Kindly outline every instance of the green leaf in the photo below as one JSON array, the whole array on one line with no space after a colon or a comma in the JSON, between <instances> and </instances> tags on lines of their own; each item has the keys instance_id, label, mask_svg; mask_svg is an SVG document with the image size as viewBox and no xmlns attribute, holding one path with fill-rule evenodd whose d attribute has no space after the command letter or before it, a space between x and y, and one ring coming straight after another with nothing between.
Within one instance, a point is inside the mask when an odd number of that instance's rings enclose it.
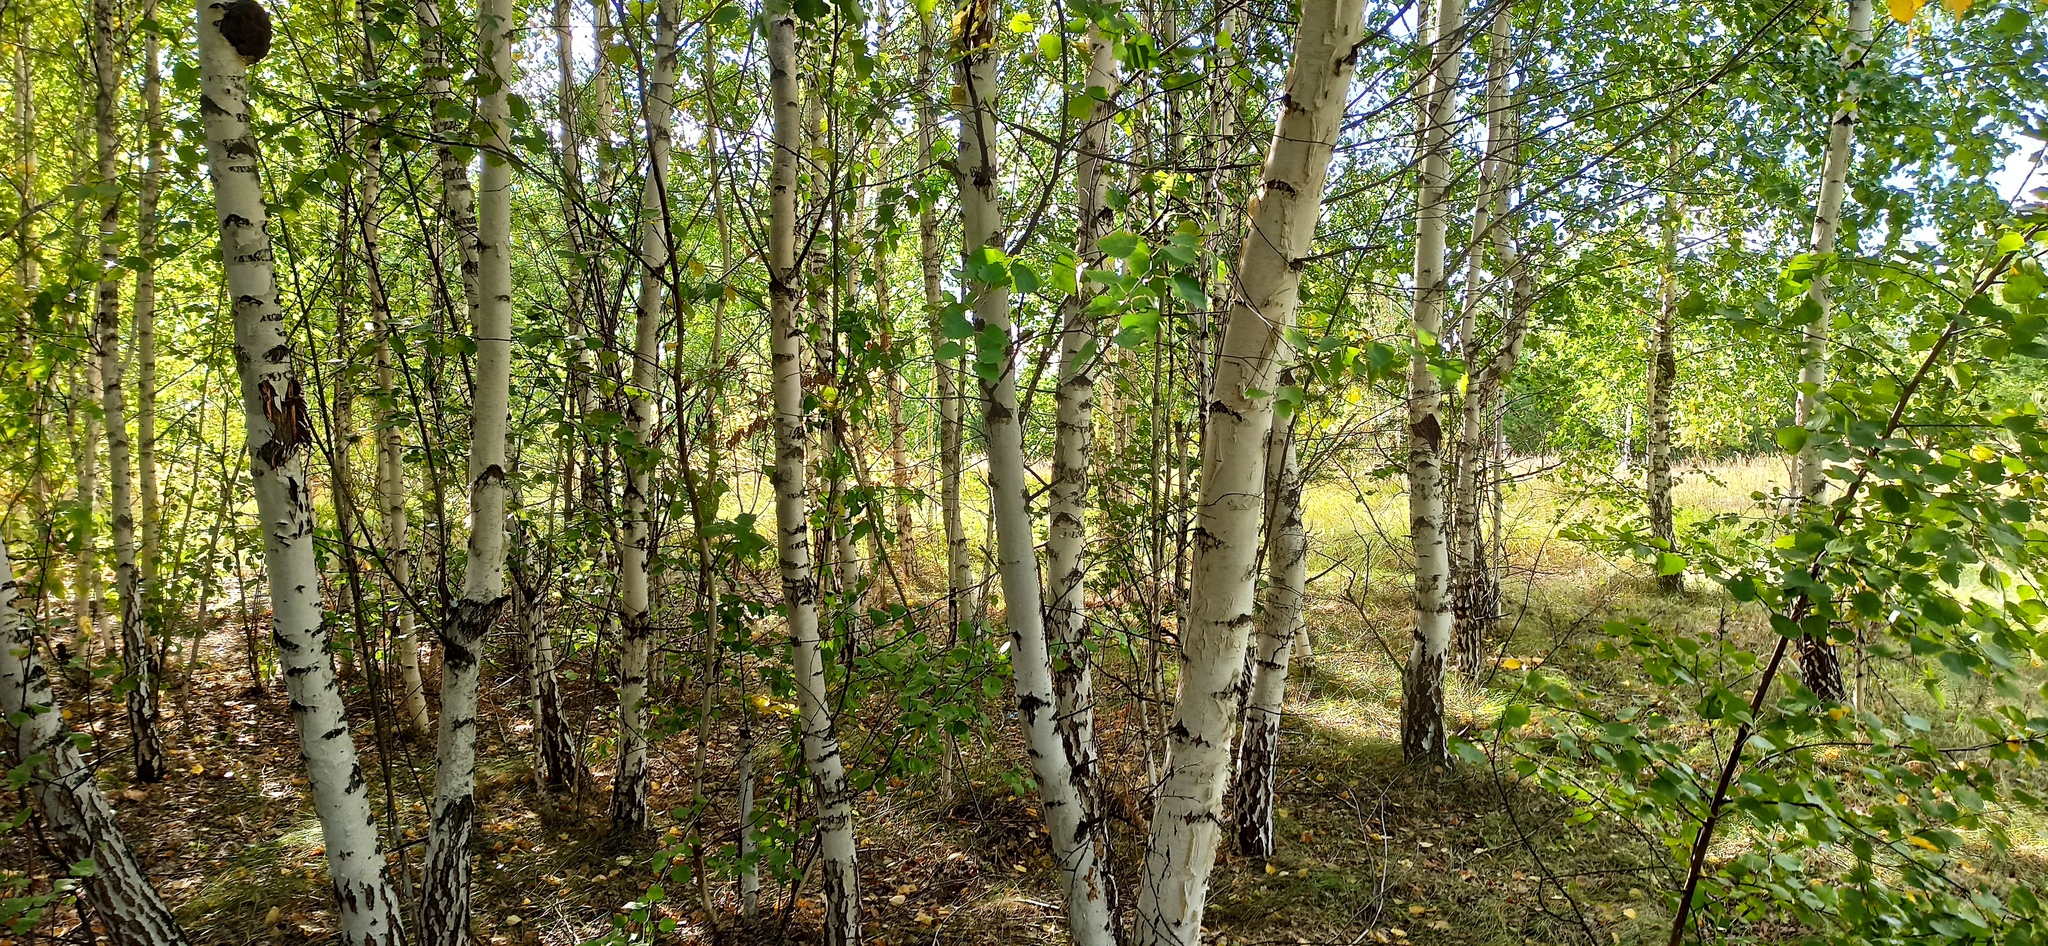
<instances>
[{"instance_id":1,"label":"green leaf","mask_svg":"<svg viewBox=\"0 0 2048 946\"><path fill-rule=\"evenodd\" d=\"M964 305L955 304L949 306L942 312L940 321L942 333L946 339L963 340L974 336L975 330L968 316Z\"/></svg>"},{"instance_id":2,"label":"green leaf","mask_svg":"<svg viewBox=\"0 0 2048 946\"><path fill-rule=\"evenodd\" d=\"M1811 431L1804 427L1798 426L1786 426L1778 428L1775 435L1778 443L1784 453L1797 453L1803 450L1811 438Z\"/></svg>"},{"instance_id":3,"label":"green leaf","mask_svg":"<svg viewBox=\"0 0 2048 946\"><path fill-rule=\"evenodd\" d=\"M1670 552L1660 552L1657 556L1657 570L1659 576L1664 577L1682 574L1687 566L1687 561L1683 556Z\"/></svg>"},{"instance_id":4,"label":"green leaf","mask_svg":"<svg viewBox=\"0 0 2048 946\"><path fill-rule=\"evenodd\" d=\"M1101 238L1098 242L1098 248L1107 256L1119 259L1126 259L1136 253L1143 244L1143 240L1135 234L1125 231L1120 231Z\"/></svg>"},{"instance_id":5,"label":"green leaf","mask_svg":"<svg viewBox=\"0 0 2048 946\"><path fill-rule=\"evenodd\" d=\"M1206 309L1208 305L1208 298L1200 281L1192 277L1183 275L1176 275L1171 278L1175 294L1190 306L1197 309Z\"/></svg>"}]
</instances>

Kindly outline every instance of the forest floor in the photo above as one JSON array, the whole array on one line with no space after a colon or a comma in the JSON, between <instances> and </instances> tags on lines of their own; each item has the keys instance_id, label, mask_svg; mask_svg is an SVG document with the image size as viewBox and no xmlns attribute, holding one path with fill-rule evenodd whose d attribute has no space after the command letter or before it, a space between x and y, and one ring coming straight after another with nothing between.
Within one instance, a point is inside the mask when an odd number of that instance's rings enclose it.
<instances>
[{"instance_id":1,"label":"forest floor","mask_svg":"<svg viewBox=\"0 0 2048 946\"><path fill-rule=\"evenodd\" d=\"M1662 942L1671 858L1631 826L1611 817L1573 818L1580 807L1485 765L1419 769L1400 762L1398 653L1406 652L1408 592L1391 570L1373 571L1371 558L1398 559L1370 524L1395 510L1350 495L1319 495L1310 504L1310 526L1323 541L1307 621L1315 646L1314 668L1291 683L1277 783L1279 852L1268 860L1223 853L1213 879L1207 929L1214 944L1510 944ZM93 706L71 702L71 723L94 733L102 778L129 838L190 931L202 946L264 946L328 942L333 926L319 830L309 804L281 687L253 688L245 672L243 628L229 621L203 642L187 710L166 706L175 775L163 786L130 786L118 709L102 695ZM763 880L761 919L736 928L733 884L721 880L709 890L723 929L711 931L697 891L671 880L663 897L649 897L689 792L693 745L688 732L655 745L652 838L623 845L608 835L604 768L577 792L552 796L532 786L521 679L508 667L486 676L479 773L475 929L480 943L570 946L608 933L636 909L645 911L644 943L815 943L818 915L814 880L791 897L785 885ZM970 771L948 806L930 781L892 780L860 799L859 840L869 942L883 945L1064 943L1054 880L1035 804L994 771ZM1537 497L1508 513L1521 526L1508 546L1512 635L1497 644L1493 666L1548 665L1623 688L1636 668L1594 657L1595 632L1610 614L1637 614L1661 626L1720 627L1761 638L1766 626L1713 589L1662 597L1638 566L1605 560L1553 537L1560 519ZM359 699L353 707L366 772L388 802L379 817L400 827L392 864L417 869L433 749L395 737ZM707 744L708 838L731 837L733 741L721 730ZM1491 674L1452 688L1452 729L1475 733L1489 726L1513 694ZM18 876L63 876L28 832L11 832L0 855ZM76 913L65 912L4 944L85 942ZM571 717L600 734L608 689L569 683ZM1126 884L1142 845L1139 814L1114 823ZM999 725L995 755L1022 764L1012 725ZM1122 708L1104 707L1105 730L1123 725ZM18 793L0 804L3 817L25 801ZM1725 481L1715 492L1747 493Z\"/></svg>"}]
</instances>

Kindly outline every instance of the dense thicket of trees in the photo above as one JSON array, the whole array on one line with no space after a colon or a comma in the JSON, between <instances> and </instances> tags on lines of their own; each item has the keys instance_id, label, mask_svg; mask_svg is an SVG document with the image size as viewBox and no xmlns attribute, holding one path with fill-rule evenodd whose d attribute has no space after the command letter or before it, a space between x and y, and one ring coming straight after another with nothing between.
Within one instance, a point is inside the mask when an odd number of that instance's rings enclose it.
<instances>
[{"instance_id":1,"label":"dense thicket of trees","mask_svg":"<svg viewBox=\"0 0 2048 946\"><path fill-rule=\"evenodd\" d=\"M1400 589L1399 755L1425 772L1478 766L1628 822L1648 840L1673 942L1784 933L1848 942L2048 939L2048 906L1963 856L2043 817L2041 499L2048 482L2043 210L2015 153L2048 123L2048 44L2034 0L1715 0L1692 4L1163 0L1045 4L688 0L274 2L0 1L10 68L0 382L0 699L15 733L7 758L72 879L16 882L0 919L28 931L74 896L121 945L186 941L117 824L105 793L170 779L193 677L238 673L257 691L282 680L344 943L462 945L488 932L471 893L483 771L522 757L540 793L610 792L607 829L623 851L658 837L665 876L616 925L619 942L667 933L646 908L691 889L707 931L759 923L763 896L808 903L823 943L861 943L880 891L861 883L868 800L908 781L943 806L996 781L1033 800L1072 943L1200 944L1219 847L1272 856L1289 676L1310 665L1310 586L1336 567ZM1505 656L1530 595L1511 587L1507 495L1542 483L1564 539L1654 578L1660 596L1711 595L1775 634L1697 636L1648 614L1610 613L1598 645L1653 699L1618 698L1591 678ZM1782 456L1788 471L1739 513L1682 508L1676 492L1707 461ZM1388 558L1359 560L1306 525L1319 494L1364 517L1379 493L1401 496ZM1977 694L1951 731L1865 690L1865 676ZM228 598L269 631L232 672L201 659ZM57 702L123 706L89 764ZM497 670L517 679L518 739L484 735ZM679 808L660 811L656 776L687 781ZM421 803L417 857L399 809Z\"/></svg>"}]
</instances>

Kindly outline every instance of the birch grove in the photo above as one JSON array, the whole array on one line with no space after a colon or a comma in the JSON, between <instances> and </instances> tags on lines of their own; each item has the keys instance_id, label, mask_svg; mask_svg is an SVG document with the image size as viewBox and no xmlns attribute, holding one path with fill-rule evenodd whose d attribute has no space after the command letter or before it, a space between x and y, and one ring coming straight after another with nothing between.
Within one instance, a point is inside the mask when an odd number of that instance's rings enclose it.
<instances>
[{"instance_id":1,"label":"birch grove","mask_svg":"<svg viewBox=\"0 0 2048 946\"><path fill-rule=\"evenodd\" d=\"M335 3L0 2L0 570L0 758L18 792L0 799L0 939L154 945L811 942L1174 946L1260 942L2048 942L2037 786L2048 749L2039 703L2048 471L2048 202L2037 131L2048 71L2033 0L1850 0L1824 7L1429 4L828 0L347 0Z\"/></svg>"}]
</instances>

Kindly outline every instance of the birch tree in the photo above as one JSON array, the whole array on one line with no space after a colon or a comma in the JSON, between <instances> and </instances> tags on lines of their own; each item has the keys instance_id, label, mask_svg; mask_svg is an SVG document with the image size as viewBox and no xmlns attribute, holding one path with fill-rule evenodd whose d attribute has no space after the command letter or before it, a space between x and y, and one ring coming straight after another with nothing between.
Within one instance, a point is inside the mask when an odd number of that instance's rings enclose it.
<instances>
[{"instance_id":1,"label":"birch tree","mask_svg":"<svg viewBox=\"0 0 2048 946\"><path fill-rule=\"evenodd\" d=\"M945 339L940 320L945 307L936 195L922 193L919 203L920 268L932 350L938 433L940 508L946 565L948 633L957 632L966 616L978 610L971 600L975 587L962 510L963 446L962 400L959 380L960 358L944 355ZM936 40L930 16L920 15L919 70L920 99L917 116L919 171L928 177L934 165L933 149L936 135L938 82L933 64Z\"/></svg>"},{"instance_id":2,"label":"birch tree","mask_svg":"<svg viewBox=\"0 0 2048 946\"><path fill-rule=\"evenodd\" d=\"M268 13L254 0L201 0L197 3L200 106L224 263L226 296L234 309L236 363L240 376L250 470L263 533L273 615L273 638L278 647L336 900L338 922L344 946L401 946L403 937L395 892L385 876L385 861L336 676L318 594L314 517L307 466L311 435L303 389L295 370L292 342L278 296L255 138L250 129L247 68L267 55L272 35Z\"/></svg>"},{"instance_id":3,"label":"birch tree","mask_svg":"<svg viewBox=\"0 0 2048 946\"><path fill-rule=\"evenodd\" d=\"M165 747L159 730L154 642L144 601L145 588L138 558L138 537L120 336L121 252L118 243L121 213L120 148L117 108L121 79L113 0L94 0L92 11L92 55L95 79L94 122L96 142L96 175L104 191L98 236L101 274L97 285L93 350L100 366L102 412L105 419L108 445L111 536L114 549L127 715L137 782L147 784L163 781L166 773Z\"/></svg>"},{"instance_id":4,"label":"birch tree","mask_svg":"<svg viewBox=\"0 0 2048 946\"><path fill-rule=\"evenodd\" d=\"M1093 781L1097 759L1093 722L1095 710L1086 603L1086 523L1090 465L1094 450L1095 376L1102 364L1096 314L1090 308L1096 284L1084 276L1076 279L1075 291L1062 300L1055 396L1055 434L1049 490L1045 621L1058 650L1053 676L1059 727L1073 770L1072 779L1099 861L1108 856L1097 815ZM1100 24L1091 21L1086 32L1087 65L1082 92L1091 102L1076 144L1075 253L1083 272L1102 268L1106 256L1098 242L1109 234L1114 215L1104 200L1106 177L1102 174L1117 78L1114 45L1103 35Z\"/></svg>"},{"instance_id":5,"label":"birch tree","mask_svg":"<svg viewBox=\"0 0 2048 946\"><path fill-rule=\"evenodd\" d=\"M627 474L620 548L619 608L622 622L619 700L620 738L610 813L615 830L641 830L647 823L647 758L645 707L651 634L649 575L655 525L650 503L659 411L654 396L658 379L664 282L673 251L668 222L668 174L671 161L674 91L678 62L674 0L663 0L656 6L656 25L648 88L643 100L649 163L641 195L638 291L635 304L635 337L625 425L631 441L622 445L621 460Z\"/></svg>"},{"instance_id":6,"label":"birch tree","mask_svg":"<svg viewBox=\"0 0 2048 946\"><path fill-rule=\"evenodd\" d=\"M473 378L468 472L471 520L462 593L441 627L442 671L440 724L424 878L421 890L422 939L429 946L470 946L470 838L475 816L476 737L482 639L505 605L507 455L512 321L511 227L511 156L508 101L516 20L512 0L480 0L477 17L481 98L478 116L484 130L477 221L477 305L472 308Z\"/></svg>"},{"instance_id":7,"label":"birch tree","mask_svg":"<svg viewBox=\"0 0 2048 946\"><path fill-rule=\"evenodd\" d=\"M1271 857L1275 850L1273 819L1282 707L1295 639L1301 632L1306 573L1307 545L1301 507L1303 484L1295 443L1295 424L1276 421L1269 437L1266 523L1268 552L1267 581L1258 615L1258 629L1252 653L1253 678L1244 714L1244 733L1237 764L1237 795L1234 816L1238 852L1252 856Z\"/></svg>"},{"instance_id":8,"label":"birch tree","mask_svg":"<svg viewBox=\"0 0 2048 946\"><path fill-rule=\"evenodd\" d=\"M1836 245L1862 91L1862 74L1872 41L1873 3L1869 0L1849 0L1846 41L1837 59L1845 81L1830 122L1810 242L1815 268L1807 288L1800 356L1802 360L1795 406L1795 424L1807 430L1794 461L1794 498L1805 507L1826 503L1826 462L1818 455L1815 433L1826 421L1826 409L1820 400L1828 382L1827 349L1830 342L1832 310L1829 276ZM1800 642L1799 661L1803 683L1825 702L1841 702L1847 695L1838 658L1830 639L1809 633Z\"/></svg>"},{"instance_id":9,"label":"birch tree","mask_svg":"<svg viewBox=\"0 0 2048 946\"><path fill-rule=\"evenodd\" d=\"M537 777L544 789L558 791L572 787L584 777L575 738L565 713L554 636L550 623L537 617L528 622L529 698L533 720ZM565 287L572 323L581 318L585 299L586 277L578 202L581 192L580 135L576 132L577 106L571 0L555 0L553 26L556 35L557 109L563 176L563 222L571 252L570 268ZM561 484L564 523L573 521L579 498L577 443L573 436L563 440ZM545 606L541 578L514 570L515 591L523 598L522 613ZM572 360L589 353L588 348L577 343ZM572 380L571 403L576 396L577 383ZM572 378L578 371L572 363Z\"/></svg>"},{"instance_id":10,"label":"birch tree","mask_svg":"<svg viewBox=\"0 0 2048 946\"><path fill-rule=\"evenodd\" d=\"M1259 524L1276 383L1299 305L1300 271L1310 254L1326 177L1346 108L1349 87L1364 33L1362 0L1307 0L1302 4L1280 113L1248 215L1227 319L1211 380L1211 406L1202 443L1201 491L1190 572L1190 600L1181 633L1179 689L1169 727L1166 772L1157 794L1138 895L1135 940L1141 946L1199 944L1210 875L1224 822L1222 804L1230 767L1248 636L1253 619Z\"/></svg>"},{"instance_id":11,"label":"birch tree","mask_svg":"<svg viewBox=\"0 0 2048 946\"><path fill-rule=\"evenodd\" d=\"M12 722L14 759L26 768L27 784L44 819L47 836L67 865L92 864L92 872L84 878L82 895L98 917L107 941L117 946L186 946L187 938L119 828L112 809L67 726L47 672L37 654L33 620L16 608L16 584L5 543L0 541L0 711Z\"/></svg>"},{"instance_id":12,"label":"birch tree","mask_svg":"<svg viewBox=\"0 0 2048 946\"><path fill-rule=\"evenodd\" d=\"M357 195L358 244L363 255L371 331L376 340L375 358L376 404L375 420L376 460L374 489L380 517L382 562L395 620L390 640L398 673L400 721L412 738L423 741L433 732L420 665L415 611L409 598L413 564L404 465L404 436L396 408L399 397L392 340L397 333L384 281L381 247L384 214L382 205L383 139L379 110L373 105L365 117ZM366 83L379 74L380 58L372 33L372 0L356 0L358 22L363 34L358 76Z\"/></svg>"},{"instance_id":13,"label":"birch tree","mask_svg":"<svg viewBox=\"0 0 2048 946\"><path fill-rule=\"evenodd\" d=\"M817 602L818 584L811 553L807 458L808 424L801 357L806 333L795 317L803 272L797 257L797 167L804 141L796 56L796 20L788 9L777 9L768 13L768 57L773 133L770 175L769 270L772 391L774 407L775 464L772 480L776 495L777 542L785 621L790 631L802 756L815 789L827 946L853 946L861 941L861 916L854 832L854 790L846 776L827 695Z\"/></svg>"},{"instance_id":14,"label":"birch tree","mask_svg":"<svg viewBox=\"0 0 2048 946\"><path fill-rule=\"evenodd\" d=\"M149 608L159 576L162 519L157 457L157 394L156 291L164 149L160 28L144 27L143 120L146 160L137 197L137 233L139 248L132 318L132 334L135 365L136 468L140 511L140 548L138 565L145 609ZM159 0L147 0L142 11L144 23L158 21Z\"/></svg>"},{"instance_id":15,"label":"birch tree","mask_svg":"<svg viewBox=\"0 0 2048 946\"><path fill-rule=\"evenodd\" d=\"M1490 636L1500 612L1499 583L1483 537L1481 506L1488 446L1485 419L1499 397L1508 375L1518 360L1528 326L1525 312L1503 304L1497 343L1487 345L1479 318L1487 297L1502 298L1509 252L1504 234L1511 229L1509 201L1516 173L1515 119L1508 77L1513 64L1512 3L1502 3L1492 11L1488 32L1486 103L1486 133L1478 195L1471 223L1472 242L1466 254L1465 294L1460 311L1459 338L1467 374L1456 445L1452 498L1452 601L1458 664L1467 677L1478 677L1486 638ZM1487 273L1484 263L1492 259L1497 272Z\"/></svg>"},{"instance_id":16,"label":"birch tree","mask_svg":"<svg viewBox=\"0 0 2048 946\"><path fill-rule=\"evenodd\" d=\"M1646 407L1646 446L1645 453L1647 509L1652 538L1661 543L1664 551L1676 555L1677 545L1673 496L1671 403L1676 380L1675 330L1680 298L1677 276L1678 236L1684 208L1676 190L1665 193L1661 216L1658 301L1651 319ZM1667 594L1683 591L1683 569L1666 571L1661 555L1657 581ZM1675 147L1670 150L1675 162L1678 153Z\"/></svg>"},{"instance_id":17,"label":"birch tree","mask_svg":"<svg viewBox=\"0 0 2048 946\"><path fill-rule=\"evenodd\" d=\"M1046 632L1017 388L1017 358L995 154L1000 89L995 66L996 7L993 0L968 0L956 21L955 101L961 130L957 152L966 294L976 332L976 368L983 400L990 502L995 523L997 561L1012 646L1010 656L1015 694L1063 892L1070 935L1081 946L1105 946L1116 942L1111 898L1087 790L1085 762L1093 753L1064 739ZM1088 332L1085 310L1068 309L1062 343L1059 429L1055 457L1067 479L1055 504L1055 573L1065 566L1071 586L1079 586L1080 552L1091 384L1079 362ZM1104 132L1098 131L1085 177L1077 178L1085 211L1076 240L1086 239L1102 224L1095 172ZM1097 261L1102 255L1089 238L1087 249ZM1070 730L1077 736L1086 731L1077 719ZM1054 606L1069 609L1078 602L1064 600ZM1091 80L1104 77L1091 66Z\"/></svg>"},{"instance_id":18,"label":"birch tree","mask_svg":"<svg viewBox=\"0 0 2048 946\"><path fill-rule=\"evenodd\" d=\"M1433 33L1425 37L1431 65L1420 79L1423 106L1419 114L1416 227L1411 324L1412 353L1409 374L1407 466L1411 536L1415 560L1413 642L1403 675L1402 740L1404 757L1411 763L1438 763L1447 759L1448 743L1444 725L1445 671L1452 645L1449 548L1444 532L1445 514L1440 455L1443 439L1441 384L1429 365L1439 351L1444 303L1448 293L1445 262L1445 217L1451 127L1456 119L1456 93L1464 42L1464 0L1438 0Z\"/></svg>"}]
</instances>

